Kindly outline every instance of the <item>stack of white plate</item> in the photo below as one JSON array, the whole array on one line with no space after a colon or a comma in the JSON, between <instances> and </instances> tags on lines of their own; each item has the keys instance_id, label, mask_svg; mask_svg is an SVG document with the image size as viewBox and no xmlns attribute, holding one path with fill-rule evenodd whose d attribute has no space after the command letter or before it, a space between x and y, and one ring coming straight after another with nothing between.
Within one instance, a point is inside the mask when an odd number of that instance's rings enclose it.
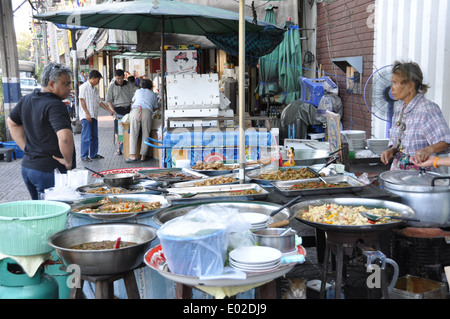
<instances>
[{"instance_id":1,"label":"stack of white plate","mask_svg":"<svg viewBox=\"0 0 450 319\"><path fill-rule=\"evenodd\" d=\"M342 131L341 133L343 138L341 139L345 142L352 145L354 150L356 151L360 150L365 149L366 143L366 133L365 131L353 130L348 130L346 131Z\"/></svg>"},{"instance_id":2,"label":"stack of white plate","mask_svg":"<svg viewBox=\"0 0 450 319\"><path fill-rule=\"evenodd\" d=\"M250 230L258 230L267 228L269 224L270 216L266 215L267 214L248 212L244 212L240 214L244 219L251 223L251 227Z\"/></svg>"},{"instance_id":3,"label":"stack of white plate","mask_svg":"<svg viewBox=\"0 0 450 319\"><path fill-rule=\"evenodd\" d=\"M375 154L379 155L388 148L389 140L390 139L368 139L367 141L367 145L369 149L370 150Z\"/></svg>"},{"instance_id":4,"label":"stack of white plate","mask_svg":"<svg viewBox=\"0 0 450 319\"><path fill-rule=\"evenodd\" d=\"M277 249L271 247L263 246L243 246L245 247L240 247L233 250L229 253L229 258L230 266L236 269L241 270L247 272L261 272L270 271L276 269L281 265L281 261L282 253Z\"/></svg>"}]
</instances>

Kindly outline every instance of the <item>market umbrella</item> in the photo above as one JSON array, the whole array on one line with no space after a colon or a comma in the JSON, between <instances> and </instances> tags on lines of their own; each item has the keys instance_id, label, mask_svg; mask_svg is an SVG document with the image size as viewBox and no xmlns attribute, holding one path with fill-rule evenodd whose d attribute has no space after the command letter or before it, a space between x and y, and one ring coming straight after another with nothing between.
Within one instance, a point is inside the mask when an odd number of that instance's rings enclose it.
<instances>
[{"instance_id":1,"label":"market umbrella","mask_svg":"<svg viewBox=\"0 0 450 319\"><path fill-rule=\"evenodd\" d=\"M168 33L174 33L206 36L210 41L219 43L226 36L234 41L227 41L227 47L220 48L228 52L232 51L241 56L247 55L260 56L270 53L279 43L282 39L283 29L266 22L260 21L253 23L253 18L243 17L244 1L240 0L240 7L239 14L228 10L179 1L161 0L139 0L127 2L114 2L78 8L67 11L48 12L36 15L35 18L46 21L70 25L85 26L110 29L130 30L161 33L161 48L164 48L163 34ZM252 47L257 50L253 53L246 50L241 50L241 43L245 41L248 36L250 42L255 43ZM164 55L162 49L161 60L161 71L164 75ZM240 88L246 84L242 80L239 84L241 93L245 91ZM241 128L244 123L240 113L239 123ZM163 98L165 91L164 80L161 91ZM240 105L239 112L244 113L244 107ZM164 112L165 104L162 98L162 111ZM243 38L240 30L246 30ZM230 44L236 47L230 48ZM244 148L244 144L239 146ZM271 40L267 41L268 36Z\"/></svg>"},{"instance_id":2,"label":"market umbrella","mask_svg":"<svg viewBox=\"0 0 450 319\"><path fill-rule=\"evenodd\" d=\"M284 37L284 39L279 46L279 74L280 84L282 91L279 102L286 105L301 98L301 87L299 79L302 75L302 58L300 30L298 26L289 21L288 20L285 24L286 31Z\"/></svg>"},{"instance_id":3,"label":"market umbrella","mask_svg":"<svg viewBox=\"0 0 450 319\"><path fill-rule=\"evenodd\" d=\"M259 82L255 92L260 96L276 95L279 91L278 78L279 77L278 68L279 50L277 46L272 52L267 55L263 56L259 59ZM277 24L273 6L270 6L265 9L266 12L264 21L275 25Z\"/></svg>"}]
</instances>

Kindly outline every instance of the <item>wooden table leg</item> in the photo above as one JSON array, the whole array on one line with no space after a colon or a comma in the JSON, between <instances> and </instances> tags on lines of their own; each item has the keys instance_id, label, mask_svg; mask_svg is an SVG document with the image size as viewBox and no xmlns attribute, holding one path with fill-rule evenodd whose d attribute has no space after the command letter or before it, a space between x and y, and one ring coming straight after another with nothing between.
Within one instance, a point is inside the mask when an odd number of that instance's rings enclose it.
<instances>
[{"instance_id":1,"label":"wooden table leg","mask_svg":"<svg viewBox=\"0 0 450 319\"><path fill-rule=\"evenodd\" d=\"M124 275L124 281L128 298L129 299L140 299L140 296L135 276L134 271L135 270L131 270Z\"/></svg>"},{"instance_id":2,"label":"wooden table leg","mask_svg":"<svg viewBox=\"0 0 450 319\"><path fill-rule=\"evenodd\" d=\"M69 299L83 299L83 288L84 280L80 279L80 287L75 287L71 288L69 296Z\"/></svg>"},{"instance_id":3,"label":"wooden table leg","mask_svg":"<svg viewBox=\"0 0 450 319\"><path fill-rule=\"evenodd\" d=\"M255 298L258 299L277 299L277 280L273 280L263 285L256 288L255 289Z\"/></svg>"},{"instance_id":4,"label":"wooden table leg","mask_svg":"<svg viewBox=\"0 0 450 319\"><path fill-rule=\"evenodd\" d=\"M192 288L188 286L181 283L177 283L176 286L176 298L179 299L192 299Z\"/></svg>"},{"instance_id":5,"label":"wooden table leg","mask_svg":"<svg viewBox=\"0 0 450 319\"><path fill-rule=\"evenodd\" d=\"M113 282L110 282L106 280L101 280L103 281L99 281L95 282L95 299L113 299L114 295Z\"/></svg>"}]
</instances>

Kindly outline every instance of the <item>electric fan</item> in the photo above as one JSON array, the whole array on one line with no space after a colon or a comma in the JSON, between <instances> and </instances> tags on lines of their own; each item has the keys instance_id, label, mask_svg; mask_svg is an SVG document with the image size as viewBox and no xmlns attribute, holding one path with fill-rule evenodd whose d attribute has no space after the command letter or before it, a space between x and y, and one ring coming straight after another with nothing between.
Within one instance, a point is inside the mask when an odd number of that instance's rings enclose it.
<instances>
[{"instance_id":1,"label":"electric fan","mask_svg":"<svg viewBox=\"0 0 450 319\"><path fill-rule=\"evenodd\" d=\"M377 118L386 122L387 122L386 129L386 134L392 126L392 118L394 110L394 105L395 101L391 93L392 79L392 73L391 71L392 65L388 65L376 70L368 79L365 85L364 94L364 100L367 107L372 114Z\"/></svg>"}]
</instances>

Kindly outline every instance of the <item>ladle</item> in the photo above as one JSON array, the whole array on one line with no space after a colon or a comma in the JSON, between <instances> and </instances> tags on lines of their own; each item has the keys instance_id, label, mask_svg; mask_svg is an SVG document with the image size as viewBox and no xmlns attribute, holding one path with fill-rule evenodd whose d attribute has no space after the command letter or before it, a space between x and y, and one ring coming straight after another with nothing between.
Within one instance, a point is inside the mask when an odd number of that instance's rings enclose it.
<instances>
[{"instance_id":1,"label":"ladle","mask_svg":"<svg viewBox=\"0 0 450 319\"><path fill-rule=\"evenodd\" d=\"M329 184L319 173L310 167L308 165L307 169L323 182L323 183L328 184Z\"/></svg>"},{"instance_id":2,"label":"ladle","mask_svg":"<svg viewBox=\"0 0 450 319\"><path fill-rule=\"evenodd\" d=\"M299 200L303 196L299 195L289 202L279 208L275 210L271 213L270 212L270 217L272 217L279 213L280 212L284 209L290 206Z\"/></svg>"},{"instance_id":3,"label":"ladle","mask_svg":"<svg viewBox=\"0 0 450 319\"><path fill-rule=\"evenodd\" d=\"M106 176L102 174L87 167L84 168L92 172L101 177L105 177Z\"/></svg>"},{"instance_id":4,"label":"ladle","mask_svg":"<svg viewBox=\"0 0 450 319\"><path fill-rule=\"evenodd\" d=\"M292 227L288 227L287 229L282 232L279 236L281 237L292 231Z\"/></svg>"},{"instance_id":5,"label":"ladle","mask_svg":"<svg viewBox=\"0 0 450 319\"><path fill-rule=\"evenodd\" d=\"M144 187L148 190L160 192L166 194L173 194L181 196L183 198L190 198L195 196L199 194L210 193L217 193L218 191L201 192L191 193L184 193L178 194L180 193L171 192L165 189L148 187Z\"/></svg>"},{"instance_id":6,"label":"ladle","mask_svg":"<svg viewBox=\"0 0 450 319\"><path fill-rule=\"evenodd\" d=\"M380 220L381 219L394 219L410 221L419 222L421 221L419 219L402 216L379 216L365 212L361 211L358 212L364 217L370 220L375 222Z\"/></svg>"}]
</instances>

